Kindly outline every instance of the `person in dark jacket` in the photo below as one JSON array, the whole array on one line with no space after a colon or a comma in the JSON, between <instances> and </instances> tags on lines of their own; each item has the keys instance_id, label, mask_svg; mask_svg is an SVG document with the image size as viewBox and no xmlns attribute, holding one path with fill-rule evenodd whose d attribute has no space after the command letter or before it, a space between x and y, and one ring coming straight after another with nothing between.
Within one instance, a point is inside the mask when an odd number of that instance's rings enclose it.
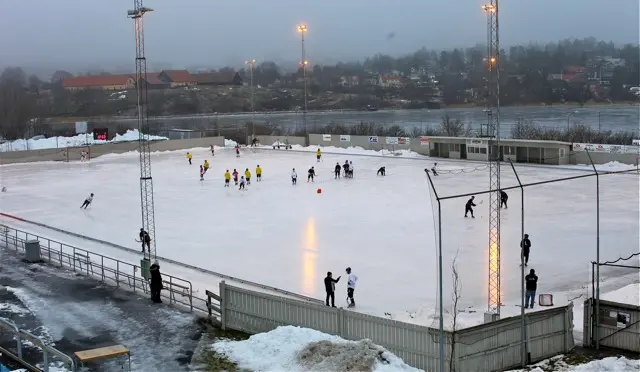
<instances>
[{"instance_id":1,"label":"person in dark jacket","mask_svg":"<svg viewBox=\"0 0 640 372\"><path fill-rule=\"evenodd\" d=\"M379 168L377 172L377 175L384 176L385 176L386 170L385 166L383 166Z\"/></svg>"},{"instance_id":2,"label":"person in dark jacket","mask_svg":"<svg viewBox=\"0 0 640 372\"><path fill-rule=\"evenodd\" d=\"M335 283L339 282L339 281L341 277L340 276L336 279L333 278L331 272L327 272L327 276L325 277L324 282L326 294L326 306L336 307L335 304ZM329 300L331 300L331 304L330 306Z\"/></svg>"},{"instance_id":3,"label":"person in dark jacket","mask_svg":"<svg viewBox=\"0 0 640 372\"><path fill-rule=\"evenodd\" d=\"M507 205L508 197L507 193L502 190L500 190L500 194L501 208L503 207L506 209L507 209Z\"/></svg>"},{"instance_id":4,"label":"person in dark jacket","mask_svg":"<svg viewBox=\"0 0 640 372\"><path fill-rule=\"evenodd\" d=\"M142 228L141 227L139 235L140 241L142 245L142 251L144 254L145 250L145 245L150 253L150 245L151 239L149 233L147 232Z\"/></svg>"},{"instance_id":5,"label":"person in dark jacket","mask_svg":"<svg viewBox=\"0 0 640 372\"><path fill-rule=\"evenodd\" d=\"M162 303L161 296L161 291L163 288L163 283L159 264L156 259L149 268L150 272L150 282L151 300L155 303Z\"/></svg>"},{"instance_id":6,"label":"person in dark jacket","mask_svg":"<svg viewBox=\"0 0 640 372\"><path fill-rule=\"evenodd\" d=\"M464 217L467 217L467 214L470 213L472 218L475 218L474 215L472 207L473 207L477 206L474 203L475 196L472 196L467 202L465 206L465 212Z\"/></svg>"},{"instance_id":7,"label":"person in dark jacket","mask_svg":"<svg viewBox=\"0 0 640 372\"><path fill-rule=\"evenodd\" d=\"M335 167L334 170L334 178L336 179L340 178L340 173L341 175L342 168L338 162L337 162Z\"/></svg>"},{"instance_id":8,"label":"person in dark jacket","mask_svg":"<svg viewBox=\"0 0 640 372\"><path fill-rule=\"evenodd\" d=\"M524 234L524 238L520 243L522 259L524 263L525 266L529 265L528 264L529 257L531 245L531 242L528 234Z\"/></svg>"},{"instance_id":9,"label":"person in dark jacket","mask_svg":"<svg viewBox=\"0 0 640 372\"><path fill-rule=\"evenodd\" d=\"M529 308L533 309L534 307L535 298L537 287L538 276L535 274L535 270L531 269L529 274L525 278L526 287L525 298L525 309Z\"/></svg>"}]
</instances>

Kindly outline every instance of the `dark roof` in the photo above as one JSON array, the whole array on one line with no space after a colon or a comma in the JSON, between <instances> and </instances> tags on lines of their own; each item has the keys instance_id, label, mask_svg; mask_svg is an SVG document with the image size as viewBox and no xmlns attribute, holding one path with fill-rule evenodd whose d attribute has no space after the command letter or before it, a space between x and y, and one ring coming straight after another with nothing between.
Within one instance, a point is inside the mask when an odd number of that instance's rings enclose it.
<instances>
[{"instance_id":1,"label":"dark roof","mask_svg":"<svg viewBox=\"0 0 640 372\"><path fill-rule=\"evenodd\" d=\"M195 80L194 79L190 73L186 70L164 70L160 73L164 73L171 81L171 82L178 83L187 83L192 82Z\"/></svg>"},{"instance_id":2,"label":"dark roof","mask_svg":"<svg viewBox=\"0 0 640 372\"><path fill-rule=\"evenodd\" d=\"M193 75L195 79L198 84L231 84L238 73L236 72L213 72L209 73L201 73Z\"/></svg>"},{"instance_id":3,"label":"dark roof","mask_svg":"<svg viewBox=\"0 0 640 372\"><path fill-rule=\"evenodd\" d=\"M168 84L164 81L159 78L160 73L147 73L147 77L146 80L148 84L153 85L164 85Z\"/></svg>"}]
</instances>

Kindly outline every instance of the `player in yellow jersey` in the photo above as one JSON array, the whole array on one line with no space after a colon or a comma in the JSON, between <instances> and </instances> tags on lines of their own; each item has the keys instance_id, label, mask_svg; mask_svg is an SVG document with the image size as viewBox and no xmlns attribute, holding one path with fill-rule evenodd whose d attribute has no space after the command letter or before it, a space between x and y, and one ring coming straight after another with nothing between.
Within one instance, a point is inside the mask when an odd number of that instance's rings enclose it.
<instances>
[{"instance_id":1,"label":"player in yellow jersey","mask_svg":"<svg viewBox=\"0 0 640 372\"><path fill-rule=\"evenodd\" d=\"M231 176L231 174L228 169L224 172L225 183L224 187L229 187Z\"/></svg>"},{"instance_id":2,"label":"player in yellow jersey","mask_svg":"<svg viewBox=\"0 0 640 372\"><path fill-rule=\"evenodd\" d=\"M256 177L258 182L262 181L261 180L262 173L262 169L259 164L258 166L257 164L256 171Z\"/></svg>"},{"instance_id":3,"label":"player in yellow jersey","mask_svg":"<svg viewBox=\"0 0 640 372\"><path fill-rule=\"evenodd\" d=\"M192 154L188 152L187 152L186 156L190 165L192 164Z\"/></svg>"},{"instance_id":4,"label":"player in yellow jersey","mask_svg":"<svg viewBox=\"0 0 640 372\"><path fill-rule=\"evenodd\" d=\"M322 153L320 148L318 148L316 152L317 163L318 162L322 161L321 160Z\"/></svg>"},{"instance_id":5,"label":"player in yellow jersey","mask_svg":"<svg viewBox=\"0 0 640 372\"><path fill-rule=\"evenodd\" d=\"M247 167L244 173L246 181L246 184L249 185L250 183L251 173L248 169Z\"/></svg>"}]
</instances>

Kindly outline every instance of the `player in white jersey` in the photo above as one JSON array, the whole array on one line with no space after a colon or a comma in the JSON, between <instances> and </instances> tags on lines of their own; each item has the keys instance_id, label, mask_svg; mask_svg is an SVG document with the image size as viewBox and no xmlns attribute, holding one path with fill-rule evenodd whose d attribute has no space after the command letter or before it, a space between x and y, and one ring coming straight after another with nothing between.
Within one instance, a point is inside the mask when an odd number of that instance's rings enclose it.
<instances>
[{"instance_id":1,"label":"player in white jersey","mask_svg":"<svg viewBox=\"0 0 640 372\"><path fill-rule=\"evenodd\" d=\"M94 195L92 192L85 200L81 206L80 208L83 209L85 209L92 203Z\"/></svg>"}]
</instances>

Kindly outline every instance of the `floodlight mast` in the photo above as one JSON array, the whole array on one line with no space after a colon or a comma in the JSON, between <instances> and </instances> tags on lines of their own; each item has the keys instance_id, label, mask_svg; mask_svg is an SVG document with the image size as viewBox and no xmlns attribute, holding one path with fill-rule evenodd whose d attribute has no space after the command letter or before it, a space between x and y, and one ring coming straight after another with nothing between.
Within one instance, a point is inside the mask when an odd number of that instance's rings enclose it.
<instances>
[{"instance_id":1,"label":"floodlight mast","mask_svg":"<svg viewBox=\"0 0 640 372\"><path fill-rule=\"evenodd\" d=\"M488 69L487 88L487 110L489 140L488 141L488 156L490 175L490 189L495 191L489 195L489 252L488 263L489 267L488 288L488 314L492 314L492 319L499 319L501 302L500 253L500 161L501 157L500 140L500 100L499 79L500 73L499 18L498 0L491 0L489 4L482 6L487 16L487 65Z\"/></svg>"},{"instance_id":2,"label":"floodlight mast","mask_svg":"<svg viewBox=\"0 0 640 372\"><path fill-rule=\"evenodd\" d=\"M305 33L307 32L308 28L306 24L300 24L297 28L301 35L301 66L303 74L303 93L304 97L303 118L303 129L306 134L307 128L307 113L308 105L307 82L307 68L308 62L306 58L305 39Z\"/></svg>"},{"instance_id":3,"label":"floodlight mast","mask_svg":"<svg viewBox=\"0 0 640 372\"><path fill-rule=\"evenodd\" d=\"M136 48L136 81L135 81L137 100L137 116L139 136L140 186L142 227L150 236L151 240L149 248L144 250L144 259L150 261L156 258L155 220L154 211L153 184L151 170L150 148L148 112L148 99L147 66L145 55L144 39L143 16L147 13L153 10L143 6L142 0L134 0L134 9L127 12L129 18L134 19Z\"/></svg>"}]
</instances>

